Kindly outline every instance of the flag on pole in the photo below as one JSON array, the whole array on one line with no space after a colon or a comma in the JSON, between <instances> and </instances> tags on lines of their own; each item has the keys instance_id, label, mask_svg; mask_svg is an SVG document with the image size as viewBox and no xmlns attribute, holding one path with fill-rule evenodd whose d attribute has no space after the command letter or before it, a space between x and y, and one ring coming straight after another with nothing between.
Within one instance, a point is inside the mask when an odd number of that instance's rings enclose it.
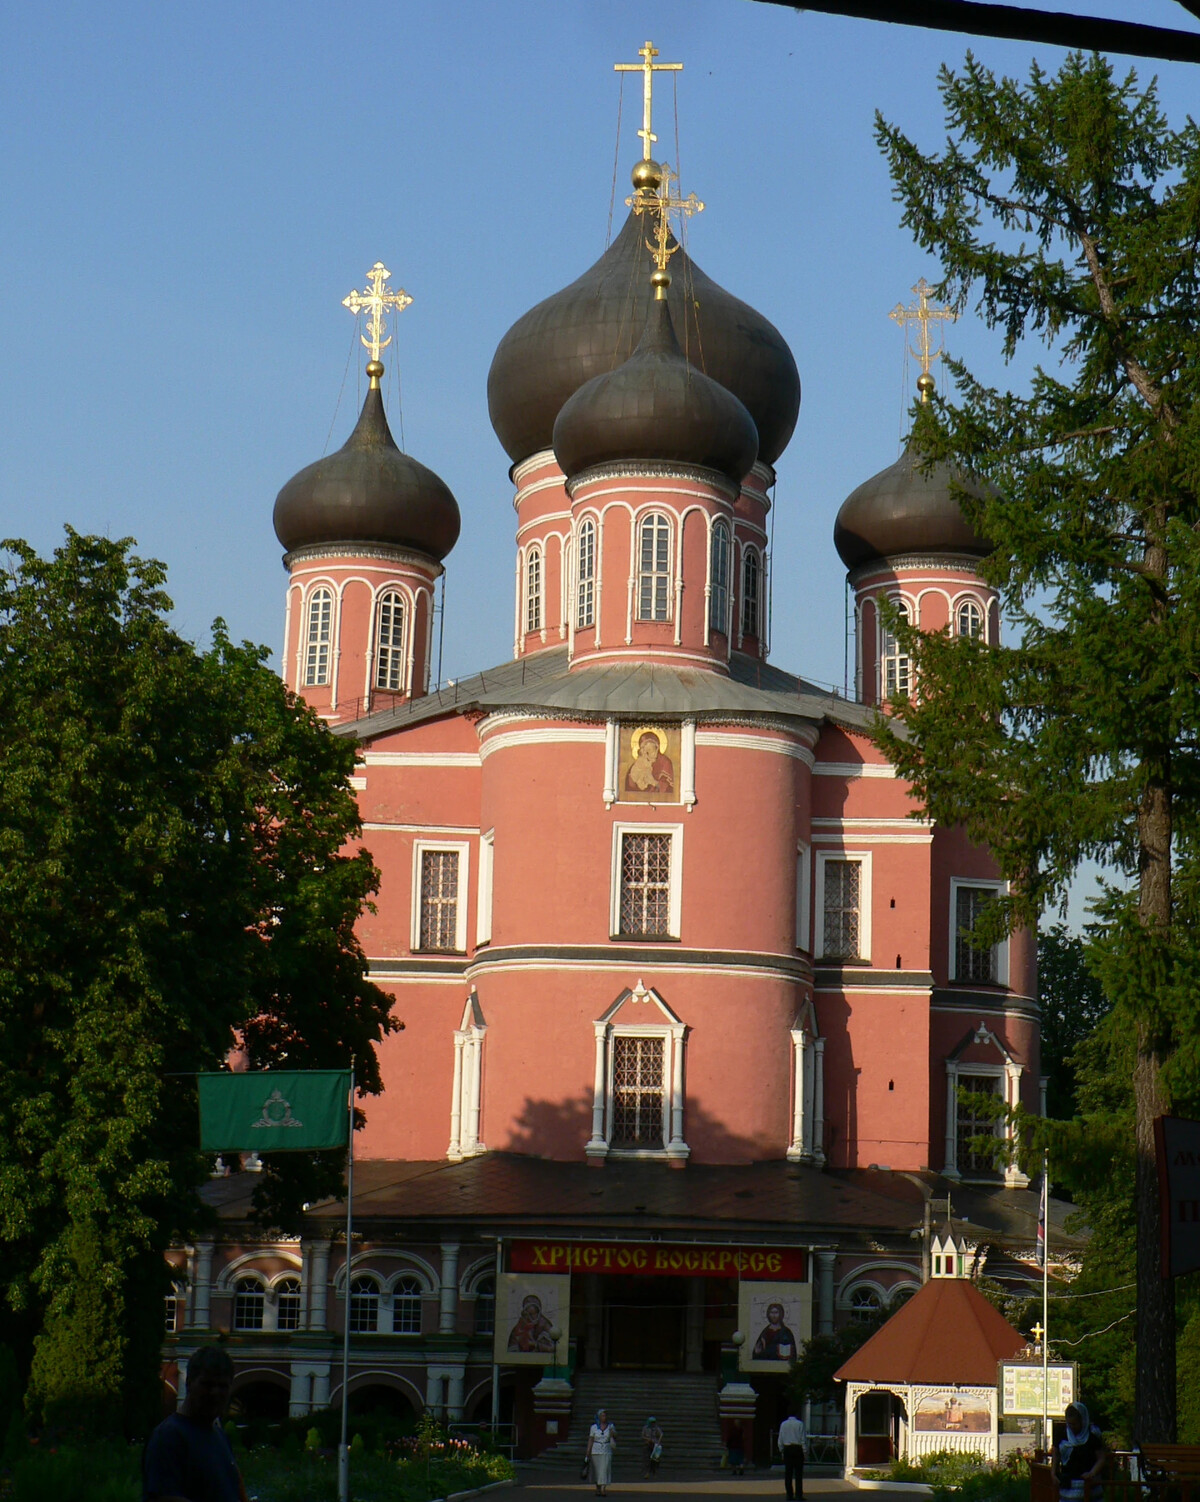
<instances>
[{"instance_id":1,"label":"flag on pole","mask_svg":"<svg viewBox=\"0 0 1200 1502\"><path fill-rule=\"evenodd\" d=\"M1036 1262L1038 1267L1045 1267L1046 1263L1047 1194L1048 1184L1047 1174L1043 1172L1041 1186L1036 1238Z\"/></svg>"},{"instance_id":2,"label":"flag on pole","mask_svg":"<svg viewBox=\"0 0 1200 1502\"><path fill-rule=\"evenodd\" d=\"M200 1146L203 1151L279 1152L345 1147L348 1140L348 1094L352 1077L349 1070L274 1071L201 1073L198 1077L200 1116Z\"/></svg>"}]
</instances>

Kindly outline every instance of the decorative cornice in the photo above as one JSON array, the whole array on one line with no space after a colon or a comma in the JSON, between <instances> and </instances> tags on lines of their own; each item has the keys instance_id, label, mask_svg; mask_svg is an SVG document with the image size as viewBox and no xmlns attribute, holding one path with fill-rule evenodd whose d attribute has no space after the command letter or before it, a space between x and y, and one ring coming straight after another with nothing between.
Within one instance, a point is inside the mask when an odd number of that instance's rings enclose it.
<instances>
[{"instance_id":1,"label":"decorative cornice","mask_svg":"<svg viewBox=\"0 0 1200 1502\"><path fill-rule=\"evenodd\" d=\"M732 506L741 492L741 485L735 485L719 472L700 466L660 461L645 460L641 461L617 461L596 465L578 474L566 482L567 492L573 503L580 487L594 482L616 478L655 479L671 479L686 480L703 484L716 491Z\"/></svg>"},{"instance_id":2,"label":"decorative cornice","mask_svg":"<svg viewBox=\"0 0 1200 1502\"><path fill-rule=\"evenodd\" d=\"M443 566L428 555L398 546L375 542L347 543L306 544L284 554L282 564L289 572L296 564L310 561L330 559L374 559L407 565L436 578L444 572Z\"/></svg>"},{"instance_id":3,"label":"decorative cornice","mask_svg":"<svg viewBox=\"0 0 1200 1502\"><path fill-rule=\"evenodd\" d=\"M976 556L965 554L928 552L895 555L882 559L872 559L848 571L848 580L852 588L856 588L875 576L886 577L900 570L952 570L969 573L977 578L980 559Z\"/></svg>"}]
</instances>

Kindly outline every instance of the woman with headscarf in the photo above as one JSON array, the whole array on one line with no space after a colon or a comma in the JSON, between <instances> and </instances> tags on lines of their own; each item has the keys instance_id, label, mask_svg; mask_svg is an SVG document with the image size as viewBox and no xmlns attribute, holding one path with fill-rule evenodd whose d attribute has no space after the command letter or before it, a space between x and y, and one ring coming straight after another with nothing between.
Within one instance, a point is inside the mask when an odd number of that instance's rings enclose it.
<instances>
[{"instance_id":1,"label":"woman with headscarf","mask_svg":"<svg viewBox=\"0 0 1200 1502\"><path fill-rule=\"evenodd\" d=\"M656 1474L662 1453L663 1431L655 1416L651 1415L647 1419L641 1434L643 1449L643 1476L647 1479L653 1478Z\"/></svg>"},{"instance_id":2,"label":"woman with headscarf","mask_svg":"<svg viewBox=\"0 0 1200 1502\"><path fill-rule=\"evenodd\" d=\"M1056 1460L1060 1502L1084 1502L1086 1484L1090 1482L1089 1498L1098 1497L1100 1480L1109 1453L1099 1429L1091 1423L1088 1410L1082 1402L1069 1404L1065 1412L1066 1434L1059 1444Z\"/></svg>"},{"instance_id":3,"label":"woman with headscarf","mask_svg":"<svg viewBox=\"0 0 1200 1502\"><path fill-rule=\"evenodd\" d=\"M586 1459L590 1464L597 1496L605 1496L611 1478L612 1456L615 1449L615 1426L608 1422L605 1409L598 1409L588 1437Z\"/></svg>"}]
</instances>

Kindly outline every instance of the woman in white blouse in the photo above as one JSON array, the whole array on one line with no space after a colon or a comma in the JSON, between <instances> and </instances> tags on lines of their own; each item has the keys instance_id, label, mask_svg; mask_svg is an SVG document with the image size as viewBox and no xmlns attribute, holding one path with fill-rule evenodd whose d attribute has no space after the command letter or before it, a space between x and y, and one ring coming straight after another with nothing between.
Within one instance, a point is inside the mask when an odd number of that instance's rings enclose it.
<instances>
[{"instance_id":1,"label":"woman in white blouse","mask_svg":"<svg viewBox=\"0 0 1200 1502\"><path fill-rule=\"evenodd\" d=\"M611 1477L612 1457L615 1447L615 1426L608 1423L605 1409L599 1409L588 1435L586 1458L590 1463L597 1496L606 1496Z\"/></svg>"}]
</instances>

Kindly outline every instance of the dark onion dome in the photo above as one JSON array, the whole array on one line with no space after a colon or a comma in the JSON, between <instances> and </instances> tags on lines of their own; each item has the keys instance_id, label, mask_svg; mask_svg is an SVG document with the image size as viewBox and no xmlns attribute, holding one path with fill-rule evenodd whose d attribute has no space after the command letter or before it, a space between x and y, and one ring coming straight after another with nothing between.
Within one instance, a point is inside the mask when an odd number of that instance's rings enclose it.
<instances>
[{"instance_id":1,"label":"dark onion dome","mask_svg":"<svg viewBox=\"0 0 1200 1502\"><path fill-rule=\"evenodd\" d=\"M441 477L397 448L388 425L378 382L383 367L374 361L367 367L372 379L358 423L342 449L302 469L279 491L272 518L278 539L288 552L308 545L357 542L391 544L443 560L458 539L461 524L458 504Z\"/></svg>"},{"instance_id":2,"label":"dark onion dome","mask_svg":"<svg viewBox=\"0 0 1200 1502\"><path fill-rule=\"evenodd\" d=\"M652 257L646 243L646 226L632 211L623 230L606 252L582 277L528 311L509 329L497 349L488 377L489 414L498 437L514 463L551 446L555 420L566 401L590 379L613 370L630 356L645 325L651 294ZM793 355L780 333L767 319L715 283L681 249L670 259L673 278L668 298L677 334L689 361L744 402L759 432L759 458L773 465L792 435L800 406L800 381Z\"/></svg>"},{"instance_id":3,"label":"dark onion dome","mask_svg":"<svg viewBox=\"0 0 1200 1502\"><path fill-rule=\"evenodd\" d=\"M870 561L902 554L945 553L985 556L992 550L990 544L966 521L953 490L954 471L941 461L922 474L920 456L908 445L898 460L855 489L840 507L834 530L835 547L848 569ZM991 492L984 482L959 475L958 488L982 499Z\"/></svg>"},{"instance_id":4,"label":"dark onion dome","mask_svg":"<svg viewBox=\"0 0 1200 1502\"><path fill-rule=\"evenodd\" d=\"M758 450L758 435L750 413L738 398L687 361L675 336L668 300L651 302L642 337L631 357L612 372L598 375L576 390L559 412L553 428L553 446L558 463L569 480L593 466L616 461L652 461L699 466L725 474L738 487L753 466Z\"/></svg>"}]
</instances>

